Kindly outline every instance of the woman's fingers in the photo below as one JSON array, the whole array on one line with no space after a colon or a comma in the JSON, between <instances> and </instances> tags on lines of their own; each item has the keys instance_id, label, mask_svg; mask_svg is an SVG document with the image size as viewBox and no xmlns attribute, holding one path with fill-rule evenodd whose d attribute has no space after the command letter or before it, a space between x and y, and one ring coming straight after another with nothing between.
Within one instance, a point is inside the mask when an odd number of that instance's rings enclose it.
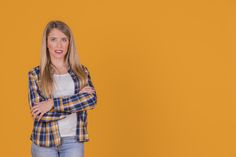
<instances>
[{"instance_id":1,"label":"woman's fingers","mask_svg":"<svg viewBox=\"0 0 236 157\"><path fill-rule=\"evenodd\" d=\"M41 113L38 119L39 121L41 119L44 114L45 113Z\"/></svg>"},{"instance_id":2,"label":"woman's fingers","mask_svg":"<svg viewBox=\"0 0 236 157\"><path fill-rule=\"evenodd\" d=\"M33 106L31 110L31 111L33 118L36 118L41 112L41 111L38 105L34 106Z\"/></svg>"},{"instance_id":3,"label":"woman's fingers","mask_svg":"<svg viewBox=\"0 0 236 157\"><path fill-rule=\"evenodd\" d=\"M42 113L39 111L37 111L33 113L33 117L35 118L39 115L38 114Z\"/></svg>"},{"instance_id":4,"label":"woman's fingers","mask_svg":"<svg viewBox=\"0 0 236 157\"><path fill-rule=\"evenodd\" d=\"M93 92L95 90L91 89L86 89L82 90L82 92Z\"/></svg>"},{"instance_id":5,"label":"woman's fingers","mask_svg":"<svg viewBox=\"0 0 236 157\"><path fill-rule=\"evenodd\" d=\"M35 119L37 116L39 120L40 119L41 119L44 114L44 110L43 105L42 107L43 102L39 102L41 103L38 103L34 106L31 108L31 113L33 118Z\"/></svg>"},{"instance_id":6,"label":"woman's fingers","mask_svg":"<svg viewBox=\"0 0 236 157\"><path fill-rule=\"evenodd\" d=\"M88 90L92 90L93 88L89 86L87 86L82 89Z\"/></svg>"},{"instance_id":7,"label":"woman's fingers","mask_svg":"<svg viewBox=\"0 0 236 157\"><path fill-rule=\"evenodd\" d=\"M88 89L90 90L83 90L78 93L93 93L95 90Z\"/></svg>"},{"instance_id":8,"label":"woman's fingers","mask_svg":"<svg viewBox=\"0 0 236 157\"><path fill-rule=\"evenodd\" d=\"M38 106L36 106L38 105L34 106L31 108L31 112L36 112L34 111L38 110Z\"/></svg>"},{"instance_id":9,"label":"woman's fingers","mask_svg":"<svg viewBox=\"0 0 236 157\"><path fill-rule=\"evenodd\" d=\"M34 118L35 116L36 115L41 111L37 110L32 110L31 113L33 116Z\"/></svg>"}]
</instances>

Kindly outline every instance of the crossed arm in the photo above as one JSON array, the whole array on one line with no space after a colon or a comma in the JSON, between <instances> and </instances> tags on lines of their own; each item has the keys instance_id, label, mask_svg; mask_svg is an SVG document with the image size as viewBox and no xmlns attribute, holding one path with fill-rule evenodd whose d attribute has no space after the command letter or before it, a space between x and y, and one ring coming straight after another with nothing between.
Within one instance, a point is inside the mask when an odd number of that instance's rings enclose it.
<instances>
[{"instance_id":1,"label":"crossed arm","mask_svg":"<svg viewBox=\"0 0 236 157\"><path fill-rule=\"evenodd\" d=\"M40 94L38 83L38 77L36 73L32 71L31 70L28 74L29 84L29 89L28 96L29 104L31 109L37 107L38 103L52 103L52 108L48 111L39 116L35 117L35 121L47 122L59 120L64 118L68 115L72 113L91 109L95 108L97 101L96 91L95 90L92 81L91 83L91 78L88 70L85 66L85 72L87 73L88 77L88 86L86 86L94 91L90 92L83 92L75 93L74 95L55 98L49 99L42 96Z\"/></svg>"}]
</instances>

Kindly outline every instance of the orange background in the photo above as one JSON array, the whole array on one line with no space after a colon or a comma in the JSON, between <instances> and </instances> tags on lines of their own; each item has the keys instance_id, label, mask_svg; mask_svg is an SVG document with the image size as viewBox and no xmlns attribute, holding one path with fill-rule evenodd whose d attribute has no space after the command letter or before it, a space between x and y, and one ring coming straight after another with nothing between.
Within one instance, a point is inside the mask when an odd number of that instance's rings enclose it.
<instances>
[{"instance_id":1,"label":"orange background","mask_svg":"<svg viewBox=\"0 0 236 157\"><path fill-rule=\"evenodd\" d=\"M236 2L232 0L168 0L164 1L152 0L122 0L116 1L104 0L76 1L69 0L63 1L57 0L45 1L47 0L36 1L30 0L10 1L1 1L0 8L1 30L0 28L1 38L0 67L1 72L0 83L1 112L0 117L0 139L1 156L14 157L30 157L30 142L29 138L32 128L32 124L27 97L28 91L27 73L29 69L39 64L39 56L42 32L47 22L56 19L66 22L71 28L74 34L78 49L81 62L87 66L90 71L98 96L97 109L88 112L88 125L90 141L85 144L85 157L202 157L236 157L236 101L235 97L236 93Z\"/></svg>"}]
</instances>

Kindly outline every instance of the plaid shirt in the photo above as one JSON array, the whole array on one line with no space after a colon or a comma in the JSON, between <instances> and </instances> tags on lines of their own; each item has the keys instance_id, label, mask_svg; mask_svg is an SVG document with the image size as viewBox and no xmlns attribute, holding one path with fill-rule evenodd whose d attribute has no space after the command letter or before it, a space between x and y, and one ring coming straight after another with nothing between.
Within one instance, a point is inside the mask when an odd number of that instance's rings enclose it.
<instances>
[{"instance_id":1,"label":"plaid shirt","mask_svg":"<svg viewBox=\"0 0 236 157\"><path fill-rule=\"evenodd\" d=\"M78 78L75 74L70 67L68 71L74 81L75 89L74 95L61 97L53 98L54 106L51 110L45 113L39 121L37 118L34 121L34 126L30 138L31 141L40 146L48 147L55 146L59 146L61 143L61 138L59 130L58 121L59 120L64 118L68 115L72 113L77 113L77 125L76 134L78 142L85 142L89 141L87 127L87 110L95 108L97 101L96 91L90 94L88 93L79 93L80 89L80 82ZM34 106L35 104L39 102L48 100L49 98L43 96L38 88L40 81L39 77L40 73L40 69L38 65L28 72L28 97L30 108ZM81 65L83 69L87 74L89 79L88 81L89 86L95 90L88 70L84 65Z\"/></svg>"}]
</instances>

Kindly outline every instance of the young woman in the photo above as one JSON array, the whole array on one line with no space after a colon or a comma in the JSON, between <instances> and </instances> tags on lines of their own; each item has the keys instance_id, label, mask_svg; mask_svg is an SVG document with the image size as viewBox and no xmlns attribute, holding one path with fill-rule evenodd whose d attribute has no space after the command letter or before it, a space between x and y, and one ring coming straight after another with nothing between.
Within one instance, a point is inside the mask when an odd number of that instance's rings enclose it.
<instances>
[{"instance_id":1,"label":"young woman","mask_svg":"<svg viewBox=\"0 0 236 157\"><path fill-rule=\"evenodd\" d=\"M89 141L87 127L87 110L94 109L97 102L97 98L95 89L91 80L91 77L87 67L84 65L80 64L73 35L68 25L61 21L50 21L44 30L42 44L40 65L35 67L28 72L29 86L29 103L32 115L34 119L34 126L30 138L32 142L31 151L33 157L84 157L84 142Z\"/></svg>"}]
</instances>

